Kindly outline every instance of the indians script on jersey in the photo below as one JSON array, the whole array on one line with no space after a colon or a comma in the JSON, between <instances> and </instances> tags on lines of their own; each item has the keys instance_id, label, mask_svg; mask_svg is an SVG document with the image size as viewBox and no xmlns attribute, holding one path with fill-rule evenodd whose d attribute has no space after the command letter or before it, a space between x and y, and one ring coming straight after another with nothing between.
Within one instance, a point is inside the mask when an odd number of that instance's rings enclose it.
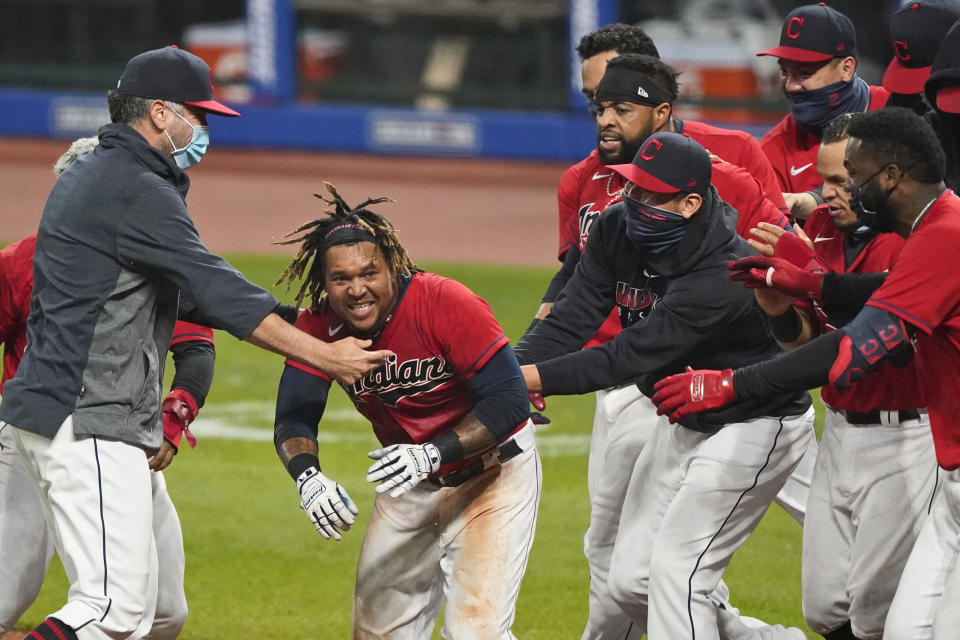
<instances>
[{"instance_id":1,"label":"indians script on jersey","mask_svg":"<svg viewBox=\"0 0 960 640\"><path fill-rule=\"evenodd\" d=\"M622 325L625 328L644 318L656 305L660 301L660 296L650 288L651 281L659 277L644 270L644 281L642 287L636 287L622 281L618 281L616 289L616 302L619 312Z\"/></svg>"},{"instance_id":2,"label":"indians script on jersey","mask_svg":"<svg viewBox=\"0 0 960 640\"><path fill-rule=\"evenodd\" d=\"M401 399L433 390L455 375L454 369L439 355L428 358L412 358L398 363L396 358L391 358L387 364L371 372L351 386L351 395L359 402L363 402L373 394L378 400L392 407L397 407Z\"/></svg>"}]
</instances>

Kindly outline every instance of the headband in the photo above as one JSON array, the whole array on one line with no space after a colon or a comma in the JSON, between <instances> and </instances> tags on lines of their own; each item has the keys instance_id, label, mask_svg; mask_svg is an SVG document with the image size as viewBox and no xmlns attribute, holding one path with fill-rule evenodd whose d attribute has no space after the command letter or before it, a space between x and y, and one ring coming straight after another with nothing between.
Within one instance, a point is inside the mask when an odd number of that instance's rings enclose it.
<instances>
[{"instance_id":1,"label":"headband","mask_svg":"<svg viewBox=\"0 0 960 640\"><path fill-rule=\"evenodd\" d=\"M662 87L648 75L622 66L608 67L599 84L594 98L594 102L625 102L654 107L664 103L672 104L674 98Z\"/></svg>"},{"instance_id":2,"label":"headband","mask_svg":"<svg viewBox=\"0 0 960 640\"><path fill-rule=\"evenodd\" d=\"M335 226L324 235L322 243L324 252L332 246L347 244L354 244L360 242L368 242L376 244L375 234L365 227L359 224L352 223Z\"/></svg>"}]
</instances>

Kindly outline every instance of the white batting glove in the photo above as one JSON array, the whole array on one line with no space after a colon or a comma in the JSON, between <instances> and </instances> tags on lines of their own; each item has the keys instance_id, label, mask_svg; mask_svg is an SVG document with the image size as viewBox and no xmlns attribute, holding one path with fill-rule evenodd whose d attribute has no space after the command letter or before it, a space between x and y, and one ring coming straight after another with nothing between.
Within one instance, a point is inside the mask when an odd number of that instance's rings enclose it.
<instances>
[{"instance_id":1,"label":"white batting glove","mask_svg":"<svg viewBox=\"0 0 960 640\"><path fill-rule=\"evenodd\" d=\"M367 482L382 482L376 489L377 494L393 489L389 495L395 498L404 494L425 479L440 467L440 453L435 445L429 443L424 445L397 444L370 452L368 457L377 461L368 470L366 477Z\"/></svg>"},{"instance_id":2,"label":"white batting glove","mask_svg":"<svg viewBox=\"0 0 960 640\"><path fill-rule=\"evenodd\" d=\"M301 507L321 535L326 539L333 539L338 541L342 539L341 531L349 530L355 520L358 510L355 504L344 489L334 481L328 478L315 467L310 467L297 478L296 482L301 498Z\"/></svg>"}]
</instances>

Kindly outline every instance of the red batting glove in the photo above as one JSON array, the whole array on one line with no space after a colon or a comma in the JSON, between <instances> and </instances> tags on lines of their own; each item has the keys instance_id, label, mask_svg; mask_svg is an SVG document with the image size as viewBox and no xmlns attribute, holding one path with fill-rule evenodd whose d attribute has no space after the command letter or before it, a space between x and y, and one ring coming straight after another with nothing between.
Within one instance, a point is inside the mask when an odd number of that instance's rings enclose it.
<instances>
[{"instance_id":1,"label":"red batting glove","mask_svg":"<svg viewBox=\"0 0 960 640\"><path fill-rule=\"evenodd\" d=\"M773 288L795 298L820 298L824 272L812 273L794 265L784 259L759 256L751 256L742 258L728 264L728 268L732 271L731 280L742 282L748 288Z\"/></svg>"},{"instance_id":2,"label":"red batting glove","mask_svg":"<svg viewBox=\"0 0 960 640\"><path fill-rule=\"evenodd\" d=\"M544 396L540 393L528 393L531 404L539 411L543 411L546 409L546 405Z\"/></svg>"},{"instance_id":3,"label":"red batting glove","mask_svg":"<svg viewBox=\"0 0 960 640\"><path fill-rule=\"evenodd\" d=\"M811 273L825 273L833 271L801 238L794 233L786 232L780 236L774 249L774 257L783 259L804 270Z\"/></svg>"},{"instance_id":4,"label":"red batting glove","mask_svg":"<svg viewBox=\"0 0 960 640\"><path fill-rule=\"evenodd\" d=\"M175 447L179 448L182 435L186 435L187 441L193 449L196 445L196 439L188 428L196 417L199 409L196 401L191 394L181 389L173 389L164 400L161 406L165 439L169 440Z\"/></svg>"},{"instance_id":5,"label":"red batting glove","mask_svg":"<svg viewBox=\"0 0 960 640\"><path fill-rule=\"evenodd\" d=\"M668 415L669 423L675 423L692 413L696 413L724 407L736 400L736 393L733 386L733 374L731 368L720 371L710 370L693 370L689 366L684 373L669 376L656 383L654 387L655 393L652 400L657 406L657 415Z\"/></svg>"}]
</instances>

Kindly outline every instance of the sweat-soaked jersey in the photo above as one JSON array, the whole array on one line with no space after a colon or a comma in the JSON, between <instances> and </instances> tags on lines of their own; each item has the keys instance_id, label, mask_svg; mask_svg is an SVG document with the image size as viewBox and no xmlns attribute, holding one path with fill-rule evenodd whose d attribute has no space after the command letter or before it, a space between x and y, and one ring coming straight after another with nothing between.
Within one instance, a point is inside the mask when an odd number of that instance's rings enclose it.
<instances>
[{"instance_id":1,"label":"sweat-soaked jersey","mask_svg":"<svg viewBox=\"0 0 960 640\"><path fill-rule=\"evenodd\" d=\"M946 190L931 206L908 239L884 282L865 304L890 312L918 330L914 342L916 368L928 407L936 454L940 466L948 470L960 467L960 391L960 286L957 267L960 262L960 200L951 190Z\"/></svg>"},{"instance_id":2,"label":"sweat-soaked jersey","mask_svg":"<svg viewBox=\"0 0 960 640\"><path fill-rule=\"evenodd\" d=\"M476 404L477 400L466 385L466 381L485 365L496 352L508 344L508 339L486 302L457 281L434 274L416 272L382 331L374 340L373 349L388 349L396 355L389 363L374 370L352 385L342 385L357 410L371 422L375 434L383 446L401 443L425 443L454 428ZM326 295L315 305L300 314L296 327L325 342L333 342L348 336L358 337L331 308ZM330 381L331 377L316 368L288 359L286 364Z\"/></svg>"}]
</instances>

